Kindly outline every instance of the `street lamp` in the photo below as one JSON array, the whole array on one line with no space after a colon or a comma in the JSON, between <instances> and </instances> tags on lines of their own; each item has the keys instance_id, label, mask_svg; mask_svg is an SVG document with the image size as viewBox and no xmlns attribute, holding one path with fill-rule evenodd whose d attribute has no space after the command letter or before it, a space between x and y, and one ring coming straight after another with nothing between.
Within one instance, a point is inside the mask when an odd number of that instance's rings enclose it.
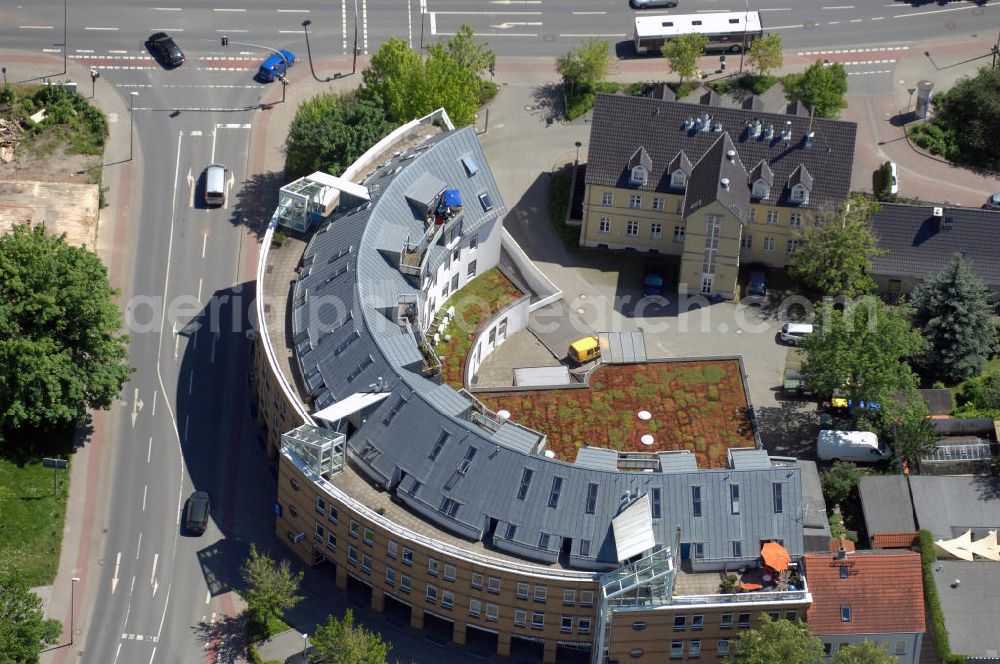
<instances>
[{"instance_id":1,"label":"street lamp","mask_svg":"<svg viewBox=\"0 0 1000 664\"><path fill-rule=\"evenodd\" d=\"M4 86L5 88L7 85L7 79L6 74L7 70L6 67L2 67L0 70L2 70Z\"/></svg>"},{"instance_id":2,"label":"street lamp","mask_svg":"<svg viewBox=\"0 0 1000 664\"><path fill-rule=\"evenodd\" d=\"M72 577L71 582L71 610L70 631L71 629L70 638L70 645L73 645L74 641L75 617L75 584L81 579L78 577Z\"/></svg>"},{"instance_id":3,"label":"street lamp","mask_svg":"<svg viewBox=\"0 0 1000 664\"><path fill-rule=\"evenodd\" d=\"M576 152L576 157L575 161L577 165L579 161L579 155L580 147L582 146L582 142L578 141L575 142Z\"/></svg>"},{"instance_id":4,"label":"street lamp","mask_svg":"<svg viewBox=\"0 0 1000 664\"><path fill-rule=\"evenodd\" d=\"M131 161L133 157L133 113L134 103L138 96L138 92L133 91L130 93L129 104L130 132L129 136L130 138L130 152L129 161Z\"/></svg>"},{"instance_id":5,"label":"street lamp","mask_svg":"<svg viewBox=\"0 0 1000 664\"><path fill-rule=\"evenodd\" d=\"M308 664L307 657L308 637L308 633L303 633L303 650L302 652L303 664Z\"/></svg>"},{"instance_id":6,"label":"street lamp","mask_svg":"<svg viewBox=\"0 0 1000 664\"><path fill-rule=\"evenodd\" d=\"M287 74L289 68L289 63L287 57L279 50L267 46L256 44L231 41L227 36L221 36L221 45L224 47L231 44L266 50L270 51L276 54L281 58L285 65L284 69ZM287 84L287 80L283 74L276 77L282 84L282 97L281 102L285 103L285 87Z\"/></svg>"},{"instance_id":7,"label":"street lamp","mask_svg":"<svg viewBox=\"0 0 1000 664\"><path fill-rule=\"evenodd\" d=\"M748 26L747 24L749 12L749 0L745 0L745 5L744 26L742 47L740 53L740 62L739 73L742 74L744 61L744 56L747 46L747 32Z\"/></svg>"},{"instance_id":8,"label":"street lamp","mask_svg":"<svg viewBox=\"0 0 1000 664\"><path fill-rule=\"evenodd\" d=\"M95 96L95 92L96 80L101 76L98 70L94 68L90 68L90 75L92 82L92 93L91 98L93 99Z\"/></svg>"},{"instance_id":9,"label":"street lamp","mask_svg":"<svg viewBox=\"0 0 1000 664\"><path fill-rule=\"evenodd\" d=\"M356 73L356 64L358 52L358 13L357 0L354 0L354 41L353 52L352 75Z\"/></svg>"},{"instance_id":10,"label":"street lamp","mask_svg":"<svg viewBox=\"0 0 1000 664\"><path fill-rule=\"evenodd\" d=\"M67 37L68 25L68 13L67 4L68 0L64 0L64 28L63 51L63 59L64 63L63 74L67 74L68 41Z\"/></svg>"}]
</instances>

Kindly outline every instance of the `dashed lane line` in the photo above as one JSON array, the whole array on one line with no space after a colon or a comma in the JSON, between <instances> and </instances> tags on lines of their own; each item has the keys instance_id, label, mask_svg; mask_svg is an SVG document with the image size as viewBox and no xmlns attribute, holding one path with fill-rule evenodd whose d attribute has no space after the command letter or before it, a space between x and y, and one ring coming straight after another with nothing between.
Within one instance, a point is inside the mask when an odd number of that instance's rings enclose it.
<instances>
[{"instance_id":1,"label":"dashed lane line","mask_svg":"<svg viewBox=\"0 0 1000 664\"><path fill-rule=\"evenodd\" d=\"M900 46L877 47L861 48L825 50L797 52L797 55L802 56L821 55L842 54L868 53L892 51L897 50L910 50L909 46L904 45Z\"/></svg>"}]
</instances>

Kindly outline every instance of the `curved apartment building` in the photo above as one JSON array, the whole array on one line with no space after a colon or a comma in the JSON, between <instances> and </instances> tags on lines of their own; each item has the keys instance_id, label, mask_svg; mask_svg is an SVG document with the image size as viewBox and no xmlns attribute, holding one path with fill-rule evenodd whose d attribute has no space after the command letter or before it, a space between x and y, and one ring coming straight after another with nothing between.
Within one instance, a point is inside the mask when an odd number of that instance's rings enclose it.
<instances>
[{"instance_id":1,"label":"curved apartment building","mask_svg":"<svg viewBox=\"0 0 1000 664\"><path fill-rule=\"evenodd\" d=\"M433 338L455 312L445 303L481 274L499 265L514 280L535 281L521 252L502 229L506 208L473 128L454 129L443 110L398 128L339 177L315 174L284 187L258 266L256 377L260 419L278 468L275 529L293 552L307 564L330 566L339 588L357 587L377 610L407 615L412 626L446 633L457 643L475 642L543 661L651 661L723 657L730 641L763 613L803 616L811 599L797 561L803 552L800 469L793 461L772 459L762 450L731 450L727 468L698 469L691 454L650 455L644 472L619 470L616 453L595 456L590 463L569 463L545 456L546 436L490 411L471 394L442 383ZM461 361L467 378L485 356L526 323L530 297L523 297L468 331L471 350ZM755 586L722 592L720 573L756 568L763 542L781 542L793 561L789 573ZM278 225L293 230L293 238L275 249L271 239Z\"/></svg>"}]
</instances>

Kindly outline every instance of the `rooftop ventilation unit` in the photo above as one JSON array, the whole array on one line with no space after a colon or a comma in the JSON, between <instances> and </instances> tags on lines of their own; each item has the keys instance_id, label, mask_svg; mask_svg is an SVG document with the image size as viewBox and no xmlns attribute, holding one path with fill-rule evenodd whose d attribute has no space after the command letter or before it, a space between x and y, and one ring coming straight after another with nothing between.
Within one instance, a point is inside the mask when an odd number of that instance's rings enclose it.
<instances>
[{"instance_id":1,"label":"rooftop ventilation unit","mask_svg":"<svg viewBox=\"0 0 1000 664\"><path fill-rule=\"evenodd\" d=\"M713 131L717 133L722 132L723 128L722 123L718 121L716 121L713 127Z\"/></svg>"},{"instance_id":2,"label":"rooftop ventilation unit","mask_svg":"<svg viewBox=\"0 0 1000 664\"><path fill-rule=\"evenodd\" d=\"M762 130L762 122L758 119L753 120L753 126L752 133L753 137L758 138L760 137Z\"/></svg>"},{"instance_id":3,"label":"rooftop ventilation unit","mask_svg":"<svg viewBox=\"0 0 1000 664\"><path fill-rule=\"evenodd\" d=\"M721 181L721 186L725 189L729 189L730 182L728 178L722 178Z\"/></svg>"},{"instance_id":4,"label":"rooftop ventilation unit","mask_svg":"<svg viewBox=\"0 0 1000 664\"><path fill-rule=\"evenodd\" d=\"M932 213L933 217L937 218L941 218L944 216L944 212L943 207L934 207Z\"/></svg>"},{"instance_id":5,"label":"rooftop ventilation unit","mask_svg":"<svg viewBox=\"0 0 1000 664\"><path fill-rule=\"evenodd\" d=\"M764 138L768 140L773 139L774 135L774 124L769 123L766 130L764 134Z\"/></svg>"},{"instance_id":6,"label":"rooftop ventilation unit","mask_svg":"<svg viewBox=\"0 0 1000 664\"><path fill-rule=\"evenodd\" d=\"M805 133L803 139L805 148L807 148L812 146L815 135L814 131L810 130Z\"/></svg>"},{"instance_id":7,"label":"rooftop ventilation unit","mask_svg":"<svg viewBox=\"0 0 1000 664\"><path fill-rule=\"evenodd\" d=\"M781 135L781 139L787 142L791 140L792 133L791 128L791 121L787 120L785 123L785 127L784 131L782 131Z\"/></svg>"},{"instance_id":8,"label":"rooftop ventilation unit","mask_svg":"<svg viewBox=\"0 0 1000 664\"><path fill-rule=\"evenodd\" d=\"M690 130L695 126L695 122L694 118L689 116L683 123L683 128L686 130Z\"/></svg>"},{"instance_id":9,"label":"rooftop ventilation unit","mask_svg":"<svg viewBox=\"0 0 1000 664\"><path fill-rule=\"evenodd\" d=\"M710 130L711 124L711 117L709 114L705 113L701 121L700 132L706 132Z\"/></svg>"},{"instance_id":10,"label":"rooftop ventilation unit","mask_svg":"<svg viewBox=\"0 0 1000 664\"><path fill-rule=\"evenodd\" d=\"M729 161L733 162L736 156L736 151L731 149L727 151L726 155L729 160Z\"/></svg>"}]
</instances>

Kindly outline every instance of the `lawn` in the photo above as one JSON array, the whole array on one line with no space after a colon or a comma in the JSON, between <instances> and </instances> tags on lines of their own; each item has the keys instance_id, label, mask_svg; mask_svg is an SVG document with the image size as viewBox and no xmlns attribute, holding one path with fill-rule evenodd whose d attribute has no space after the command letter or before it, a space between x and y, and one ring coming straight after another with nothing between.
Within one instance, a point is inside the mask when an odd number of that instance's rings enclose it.
<instances>
[{"instance_id":1,"label":"lawn","mask_svg":"<svg viewBox=\"0 0 1000 664\"><path fill-rule=\"evenodd\" d=\"M475 278L464 287L452 295L442 306L440 311L446 311L453 306L456 312L434 350L436 355L445 358L442 363L442 382L458 389L464 388L464 371L466 358L476 337L486 323L500 311L526 295L502 273L496 267ZM451 337L446 342L445 337Z\"/></svg>"},{"instance_id":2,"label":"lawn","mask_svg":"<svg viewBox=\"0 0 1000 664\"><path fill-rule=\"evenodd\" d=\"M738 360L719 361L672 361L630 365L604 365L591 374L589 389L559 389L497 393L477 393L477 397L492 410L508 410L512 420L548 435L548 446L561 460L574 461L578 450L586 445L626 451L649 452L687 449L695 453L700 468L726 466L726 450L731 447L751 447L755 444ZM640 439L645 433L654 436L654 445L644 445ZM637 412L647 410L653 416L647 421L640 419Z\"/></svg>"},{"instance_id":3,"label":"lawn","mask_svg":"<svg viewBox=\"0 0 1000 664\"><path fill-rule=\"evenodd\" d=\"M20 465L0 457L0 573L15 572L33 586L51 584L57 570L64 523L69 475L69 469L59 469L57 495L53 497L53 470L42 466L41 462L33 461Z\"/></svg>"}]
</instances>

